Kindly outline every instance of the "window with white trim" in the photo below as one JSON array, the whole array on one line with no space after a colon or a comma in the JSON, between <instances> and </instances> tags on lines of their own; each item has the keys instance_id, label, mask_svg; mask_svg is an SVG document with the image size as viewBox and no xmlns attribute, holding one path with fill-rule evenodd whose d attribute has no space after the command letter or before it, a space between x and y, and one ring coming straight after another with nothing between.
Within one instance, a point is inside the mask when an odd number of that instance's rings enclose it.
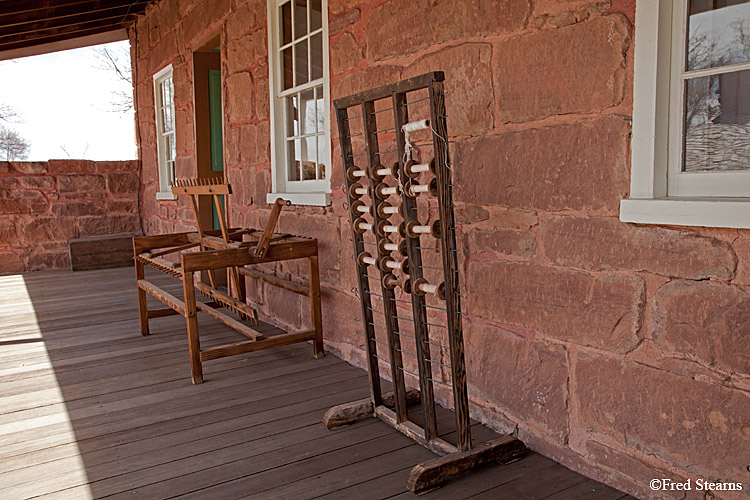
<instances>
[{"instance_id":1,"label":"window with white trim","mask_svg":"<svg viewBox=\"0 0 750 500\"><path fill-rule=\"evenodd\" d=\"M330 201L330 117L328 71L327 5L325 0L268 0L270 83L271 90L272 176L273 191L268 196L269 203L282 196L296 204L311 205L328 205Z\"/></svg>"},{"instance_id":2,"label":"window with white trim","mask_svg":"<svg viewBox=\"0 0 750 500\"><path fill-rule=\"evenodd\" d=\"M175 122L174 93L172 65L169 65L155 74L153 78L154 82L154 89L156 121L159 189L157 193L157 199L175 199L170 188L174 178L176 151Z\"/></svg>"},{"instance_id":3,"label":"window with white trim","mask_svg":"<svg viewBox=\"0 0 750 500\"><path fill-rule=\"evenodd\" d=\"M721 227L750 227L750 0L638 0L636 11L635 44L635 68L631 188L630 198L621 202L621 217L623 221Z\"/></svg>"}]
</instances>

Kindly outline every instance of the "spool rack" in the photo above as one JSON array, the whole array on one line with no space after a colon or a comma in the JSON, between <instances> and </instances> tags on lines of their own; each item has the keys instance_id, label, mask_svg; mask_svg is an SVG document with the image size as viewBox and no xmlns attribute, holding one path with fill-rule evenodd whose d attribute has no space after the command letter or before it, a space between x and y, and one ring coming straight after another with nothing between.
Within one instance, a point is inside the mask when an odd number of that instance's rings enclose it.
<instances>
[{"instance_id":1,"label":"spool rack","mask_svg":"<svg viewBox=\"0 0 750 500\"><path fill-rule=\"evenodd\" d=\"M370 387L369 399L331 408L323 420L328 429L345 425L370 414L377 417L441 456L413 467L406 487L418 493L437 487L452 476L488 461L515 462L526 450L522 442L507 435L473 447L471 432L461 316L461 300L452 195L452 173L449 161L443 72L434 72L349 96L334 101L339 132L351 224ZM436 384L445 401L455 409L455 445L441 438L436 411ZM393 394L382 394L380 369L388 370L393 386ZM421 400L421 418L410 420L408 405ZM420 389L407 390L407 378ZM410 111L422 118L410 120ZM427 150L433 157L427 162Z\"/></svg>"}]
</instances>

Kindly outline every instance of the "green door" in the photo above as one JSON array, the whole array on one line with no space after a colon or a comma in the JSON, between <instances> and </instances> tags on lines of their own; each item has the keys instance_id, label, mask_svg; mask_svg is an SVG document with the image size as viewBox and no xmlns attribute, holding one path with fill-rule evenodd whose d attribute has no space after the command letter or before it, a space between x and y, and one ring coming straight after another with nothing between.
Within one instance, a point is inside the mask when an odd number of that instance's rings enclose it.
<instances>
[{"instance_id":1,"label":"green door","mask_svg":"<svg viewBox=\"0 0 750 500\"><path fill-rule=\"evenodd\" d=\"M221 82L221 74L220 70L209 70L209 113L210 135L211 169L212 172L224 172L223 157L222 117ZM213 229L220 229L217 209L212 203L213 219ZM224 204L224 197L222 194L221 199L222 204Z\"/></svg>"}]
</instances>

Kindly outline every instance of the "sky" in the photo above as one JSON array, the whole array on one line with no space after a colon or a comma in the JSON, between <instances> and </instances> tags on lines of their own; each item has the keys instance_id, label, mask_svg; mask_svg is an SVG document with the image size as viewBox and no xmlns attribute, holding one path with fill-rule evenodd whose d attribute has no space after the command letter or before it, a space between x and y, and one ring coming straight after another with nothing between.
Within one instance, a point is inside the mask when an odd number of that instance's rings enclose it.
<instances>
[{"instance_id":1,"label":"sky","mask_svg":"<svg viewBox=\"0 0 750 500\"><path fill-rule=\"evenodd\" d=\"M135 134L133 112L122 113L112 112L112 90L118 88L131 92L130 85L118 79L113 71L101 69L102 63L97 60L93 47L82 48L0 62L0 103L12 106L21 116L22 123L0 124L14 129L32 145L28 161L44 161L51 159L125 160L136 158ZM119 51L118 47L129 47L128 41L99 45Z\"/></svg>"}]
</instances>

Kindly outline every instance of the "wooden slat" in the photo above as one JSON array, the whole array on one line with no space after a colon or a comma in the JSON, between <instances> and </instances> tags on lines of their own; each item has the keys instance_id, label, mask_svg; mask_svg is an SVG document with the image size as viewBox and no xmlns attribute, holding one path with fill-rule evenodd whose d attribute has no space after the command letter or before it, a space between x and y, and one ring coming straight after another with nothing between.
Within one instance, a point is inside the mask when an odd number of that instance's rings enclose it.
<instances>
[{"instance_id":1,"label":"wooden slat","mask_svg":"<svg viewBox=\"0 0 750 500\"><path fill-rule=\"evenodd\" d=\"M140 279L136 282L139 288L145 291L182 315L185 315L185 303L174 296L144 279Z\"/></svg>"},{"instance_id":2,"label":"wooden slat","mask_svg":"<svg viewBox=\"0 0 750 500\"><path fill-rule=\"evenodd\" d=\"M255 341L263 339L265 336L249 326L242 323L234 318L231 317L219 310L198 301L196 304L197 309L220 321L238 332Z\"/></svg>"},{"instance_id":3,"label":"wooden slat","mask_svg":"<svg viewBox=\"0 0 750 500\"><path fill-rule=\"evenodd\" d=\"M260 279L275 286L291 292L306 296L310 296L309 284L299 283L288 280L251 268L244 267L246 268L239 268L240 274L256 279Z\"/></svg>"},{"instance_id":4,"label":"wooden slat","mask_svg":"<svg viewBox=\"0 0 750 500\"><path fill-rule=\"evenodd\" d=\"M458 448L438 437L427 440L424 435L424 429L410 420L401 422L398 420L396 414L390 409L384 406L379 406L375 408L375 415L397 430L413 439L432 451L440 455L455 453Z\"/></svg>"},{"instance_id":5,"label":"wooden slat","mask_svg":"<svg viewBox=\"0 0 750 500\"><path fill-rule=\"evenodd\" d=\"M204 361L240 354L253 352L261 350L315 339L315 330L282 334L256 341L247 341L205 349L201 351L201 359Z\"/></svg>"},{"instance_id":6,"label":"wooden slat","mask_svg":"<svg viewBox=\"0 0 750 500\"><path fill-rule=\"evenodd\" d=\"M334 106L339 109L355 106L367 101L372 101L386 98L390 98L392 94L405 92L429 85L433 81L444 81L444 72L438 71L418 76L393 84L389 84L354 95L341 98L334 100Z\"/></svg>"}]
</instances>

